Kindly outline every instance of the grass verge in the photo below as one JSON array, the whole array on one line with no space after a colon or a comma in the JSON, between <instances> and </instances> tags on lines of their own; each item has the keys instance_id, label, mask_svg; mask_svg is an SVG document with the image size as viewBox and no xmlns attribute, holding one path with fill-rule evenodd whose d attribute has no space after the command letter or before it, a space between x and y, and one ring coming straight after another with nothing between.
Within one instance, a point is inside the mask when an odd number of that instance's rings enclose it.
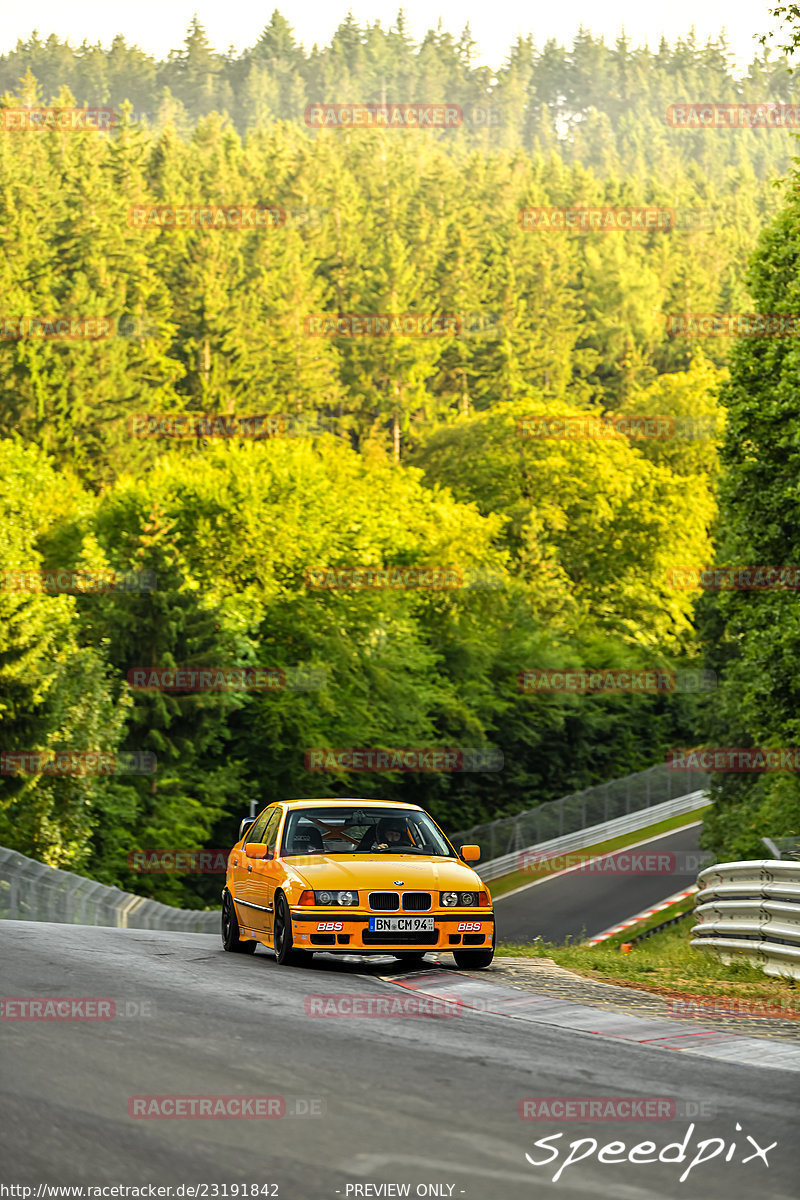
<instances>
[{"instance_id":1,"label":"grass verge","mask_svg":"<svg viewBox=\"0 0 800 1200\"><path fill-rule=\"evenodd\" d=\"M618 949L622 943L639 933L692 907L692 899L688 898L634 927L595 946L567 943L563 945L541 942L524 945L501 944L496 956L545 957L585 978L629 987L669 997L716 997L728 1001L737 1000L735 1011L745 1011L748 1004L769 1004L769 1011L784 1018L800 1018L800 980L767 976L757 967L743 962L725 965L715 955L693 948L689 943L693 922L691 918L656 933L624 954Z\"/></svg>"}]
</instances>

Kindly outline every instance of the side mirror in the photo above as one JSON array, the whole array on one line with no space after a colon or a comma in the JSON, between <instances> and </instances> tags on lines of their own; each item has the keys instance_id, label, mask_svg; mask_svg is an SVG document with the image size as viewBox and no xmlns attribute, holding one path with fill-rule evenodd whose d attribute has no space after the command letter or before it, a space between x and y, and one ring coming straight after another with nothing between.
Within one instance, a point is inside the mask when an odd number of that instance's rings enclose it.
<instances>
[{"instance_id":1,"label":"side mirror","mask_svg":"<svg viewBox=\"0 0 800 1200\"><path fill-rule=\"evenodd\" d=\"M245 847L245 853L248 858L259 859L270 859L273 857L271 849L265 843L253 842L248 842Z\"/></svg>"},{"instance_id":2,"label":"side mirror","mask_svg":"<svg viewBox=\"0 0 800 1200\"><path fill-rule=\"evenodd\" d=\"M240 824L239 835L237 840L241 840L247 829L251 827L254 824L255 818L244 818Z\"/></svg>"},{"instance_id":3,"label":"side mirror","mask_svg":"<svg viewBox=\"0 0 800 1200\"><path fill-rule=\"evenodd\" d=\"M480 858L480 847L477 845L465 845L460 847L460 854L463 860L468 861L478 861Z\"/></svg>"}]
</instances>

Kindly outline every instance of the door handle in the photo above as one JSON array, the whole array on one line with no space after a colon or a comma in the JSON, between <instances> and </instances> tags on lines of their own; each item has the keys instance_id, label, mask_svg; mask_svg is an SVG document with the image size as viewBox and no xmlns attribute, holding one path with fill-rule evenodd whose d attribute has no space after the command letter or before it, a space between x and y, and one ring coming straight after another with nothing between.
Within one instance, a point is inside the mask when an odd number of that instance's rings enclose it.
<instances>
[{"instance_id":1,"label":"door handle","mask_svg":"<svg viewBox=\"0 0 800 1200\"><path fill-rule=\"evenodd\" d=\"M248 872L252 872L253 868L252 865L248 864L247 868Z\"/></svg>"}]
</instances>

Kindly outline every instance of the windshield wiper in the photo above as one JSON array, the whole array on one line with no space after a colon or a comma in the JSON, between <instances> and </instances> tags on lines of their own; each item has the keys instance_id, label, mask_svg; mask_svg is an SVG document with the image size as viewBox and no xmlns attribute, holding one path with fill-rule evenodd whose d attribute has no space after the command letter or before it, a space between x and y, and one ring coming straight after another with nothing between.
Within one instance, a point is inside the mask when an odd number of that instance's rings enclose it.
<instances>
[{"instance_id":1,"label":"windshield wiper","mask_svg":"<svg viewBox=\"0 0 800 1200\"><path fill-rule=\"evenodd\" d=\"M399 855L408 854L421 854L438 857L442 856L436 853L436 851L419 847L403 847L389 846L388 851Z\"/></svg>"}]
</instances>

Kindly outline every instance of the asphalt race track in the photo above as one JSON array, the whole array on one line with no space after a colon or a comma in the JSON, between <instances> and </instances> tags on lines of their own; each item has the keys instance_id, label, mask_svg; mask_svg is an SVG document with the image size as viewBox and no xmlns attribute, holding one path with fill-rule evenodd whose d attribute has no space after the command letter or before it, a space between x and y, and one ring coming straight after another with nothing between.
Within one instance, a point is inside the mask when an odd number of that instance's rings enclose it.
<instances>
[{"instance_id":1,"label":"asphalt race track","mask_svg":"<svg viewBox=\"0 0 800 1200\"><path fill-rule=\"evenodd\" d=\"M380 1185L410 1185L409 1195L463 1196L469 1200L523 1200L544 1196L655 1200L683 1196L786 1200L797 1195L800 1159L797 1119L798 1075L787 1071L726 1063L547 1025L546 1015L532 1024L476 1011L452 1018L318 1017L306 1015L306 997L332 994L396 996L404 991L378 977L399 972L389 960L343 962L321 956L305 968L280 968L262 947L253 957L224 954L215 936L0 921L3 997L111 997L121 1015L109 1020L3 1020L0 1024L2 1182L21 1185L77 1185L206 1185L206 1196L239 1195L231 1185L273 1184L279 1200L313 1200L405 1194ZM529 1097L660 1097L715 1109L696 1119L687 1161L641 1163L588 1160L569 1166L552 1182L574 1139L596 1138L598 1151L609 1142L666 1144L684 1142L691 1123L684 1110L673 1120L522 1121L517 1103ZM128 1115L129 1097L175 1095L281 1095L289 1112L325 1109L320 1115L257 1119L139 1119ZM716 1159L693 1167L685 1184L678 1179L698 1152L698 1141L722 1137ZM559 1131L563 1137L538 1150L533 1142ZM767 1150L768 1167L753 1149L748 1136ZM526 1151L540 1164L558 1153L552 1166L529 1164ZM729 1162L721 1151L735 1139Z\"/></svg>"},{"instance_id":2,"label":"asphalt race track","mask_svg":"<svg viewBox=\"0 0 800 1200\"><path fill-rule=\"evenodd\" d=\"M647 842L638 852L650 856L676 855L669 865L680 869L656 874L626 873L631 865L630 856L636 852L628 848L611 854L599 863L594 871L573 870L548 878L512 895L495 899L498 940L519 944L532 941L537 935L554 942L593 936L695 883L697 879L698 840L701 828L700 823ZM682 852L690 856L690 870L680 870L686 865L681 856ZM609 869L612 864L623 865L622 873Z\"/></svg>"}]
</instances>

